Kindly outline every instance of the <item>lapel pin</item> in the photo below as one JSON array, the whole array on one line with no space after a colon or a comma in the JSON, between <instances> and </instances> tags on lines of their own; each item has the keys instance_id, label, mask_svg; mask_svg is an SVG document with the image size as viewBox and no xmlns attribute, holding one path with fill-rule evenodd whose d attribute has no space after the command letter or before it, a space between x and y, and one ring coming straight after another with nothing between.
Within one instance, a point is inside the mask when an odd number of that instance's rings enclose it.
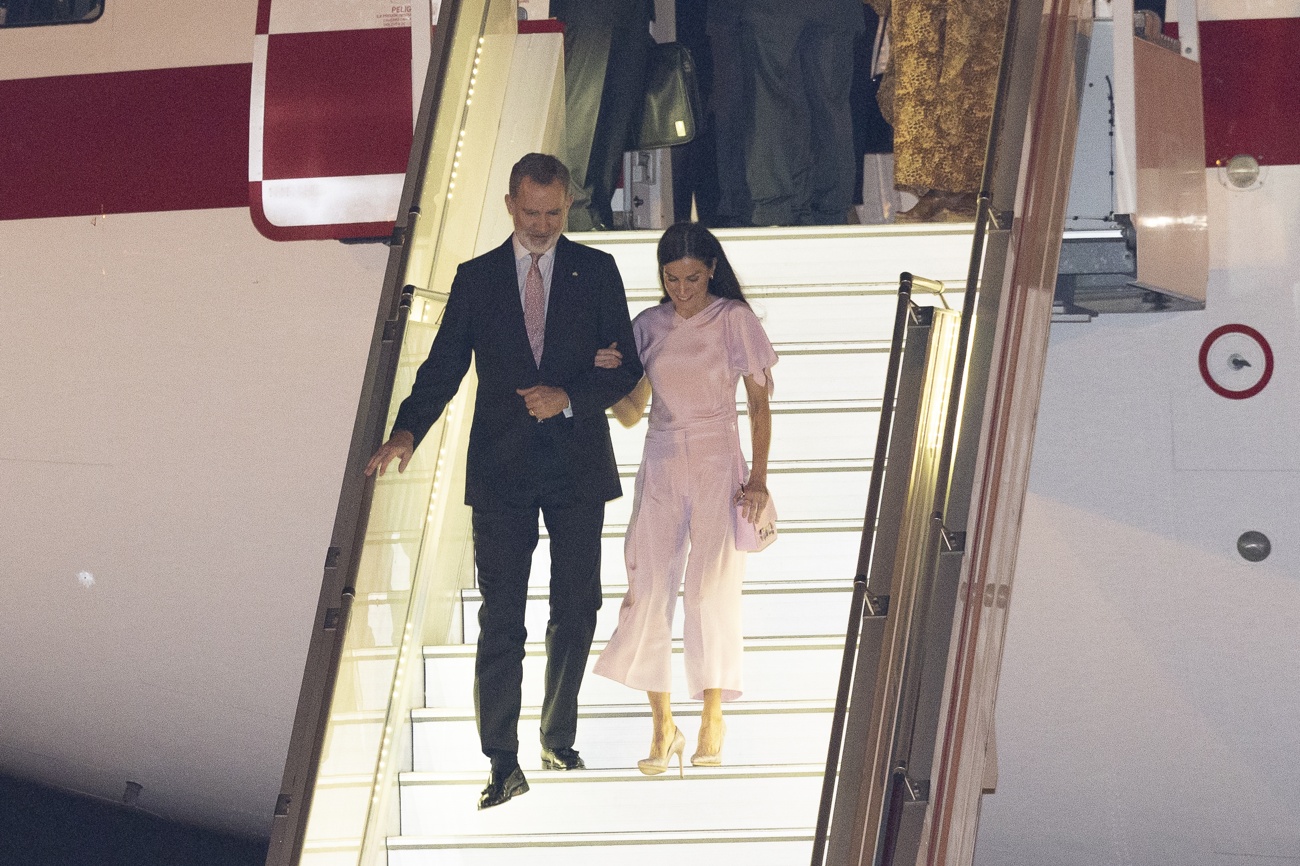
<instances>
[{"instance_id":1,"label":"lapel pin","mask_svg":"<svg viewBox=\"0 0 1300 866\"><path fill-rule=\"evenodd\" d=\"M571 273L572 278L573 277L577 277L579 275L577 271L575 271Z\"/></svg>"}]
</instances>

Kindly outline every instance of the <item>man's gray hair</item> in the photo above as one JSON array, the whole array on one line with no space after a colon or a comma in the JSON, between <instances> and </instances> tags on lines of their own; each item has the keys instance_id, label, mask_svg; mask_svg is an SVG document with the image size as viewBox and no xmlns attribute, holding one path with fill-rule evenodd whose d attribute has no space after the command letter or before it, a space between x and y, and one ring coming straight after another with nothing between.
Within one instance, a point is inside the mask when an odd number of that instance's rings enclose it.
<instances>
[{"instance_id":1,"label":"man's gray hair","mask_svg":"<svg viewBox=\"0 0 1300 866\"><path fill-rule=\"evenodd\" d=\"M540 186L548 186L558 180L563 186L567 195L570 184L570 173L565 164L553 155L538 153L529 153L520 159L512 168L509 180L509 193L512 198L516 196L524 178L528 178Z\"/></svg>"}]
</instances>

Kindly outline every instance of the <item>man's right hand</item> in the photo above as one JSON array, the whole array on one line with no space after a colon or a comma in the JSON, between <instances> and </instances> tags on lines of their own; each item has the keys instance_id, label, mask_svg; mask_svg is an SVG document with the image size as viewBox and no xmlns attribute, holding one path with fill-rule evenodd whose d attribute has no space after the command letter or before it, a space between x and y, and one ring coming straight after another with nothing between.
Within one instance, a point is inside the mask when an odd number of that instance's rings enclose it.
<instances>
[{"instance_id":1,"label":"man's right hand","mask_svg":"<svg viewBox=\"0 0 1300 866\"><path fill-rule=\"evenodd\" d=\"M402 430L396 430L371 458L365 470L367 476L373 475L377 471L380 476L384 475L387 467L394 458L399 459L398 468L399 473L404 471L414 453L414 437L410 431Z\"/></svg>"}]
</instances>

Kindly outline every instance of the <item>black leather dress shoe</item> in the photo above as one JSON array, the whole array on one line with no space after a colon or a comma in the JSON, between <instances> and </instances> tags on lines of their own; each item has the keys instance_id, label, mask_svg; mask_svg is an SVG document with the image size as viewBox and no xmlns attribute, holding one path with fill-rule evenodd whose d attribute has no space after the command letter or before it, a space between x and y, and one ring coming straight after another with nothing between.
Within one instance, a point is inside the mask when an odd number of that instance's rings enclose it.
<instances>
[{"instance_id":1,"label":"black leather dress shoe","mask_svg":"<svg viewBox=\"0 0 1300 866\"><path fill-rule=\"evenodd\" d=\"M585 764L577 751L572 748L553 749L542 747L541 758L543 769L568 771L586 769Z\"/></svg>"},{"instance_id":2,"label":"black leather dress shoe","mask_svg":"<svg viewBox=\"0 0 1300 866\"><path fill-rule=\"evenodd\" d=\"M488 785L481 794L478 804L478 810L494 807L509 801L514 796L525 793L529 790L529 785L520 767L516 766L512 771L505 775L499 774L495 770L491 772Z\"/></svg>"}]
</instances>

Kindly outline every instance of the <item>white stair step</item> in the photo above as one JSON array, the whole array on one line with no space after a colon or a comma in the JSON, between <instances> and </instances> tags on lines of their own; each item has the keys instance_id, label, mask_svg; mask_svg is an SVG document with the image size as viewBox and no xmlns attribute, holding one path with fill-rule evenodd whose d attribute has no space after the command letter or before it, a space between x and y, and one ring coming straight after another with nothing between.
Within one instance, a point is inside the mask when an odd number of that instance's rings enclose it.
<instances>
[{"instance_id":1,"label":"white stair step","mask_svg":"<svg viewBox=\"0 0 1300 866\"><path fill-rule=\"evenodd\" d=\"M427 706L411 713L413 772L401 776L402 834L389 840L388 866L488 866L509 861L550 866L641 864L781 866L808 861L811 844L874 450L900 270L947 282L951 303L959 303L970 252L970 226L752 230L720 234L755 310L778 351L769 480L780 512L781 539L771 549L748 557L743 601L746 638L744 698L725 707L728 730L723 768L686 768L686 776L643 777L633 767L648 747L651 722L644 694L589 673L583 685L577 746L591 769L573 774L539 770L537 735L545 654L540 641L526 646L520 758L533 790L500 807L480 813L474 808L488 771L479 749L472 710L473 645L430 647L424 653ZM614 626L625 585L623 541L646 424L629 429L610 423L626 495L607 506L602 546L604 594L592 664ZM612 253L619 262L633 313L659 302L654 250L658 231L591 234L583 239ZM547 616L548 540L543 529L531 577L527 627L541 641ZM686 698L680 639L674 641L674 714L692 750L702 704ZM337 748L374 739L380 718L364 712L335 736ZM464 592L465 638L476 638L477 595ZM740 441L748 454L750 434L741 391L738 395ZM325 762L336 772L351 771L351 764L327 752ZM918 303L940 305L935 297L920 296ZM357 829L339 826L340 840ZM382 606L384 597L360 601Z\"/></svg>"},{"instance_id":2,"label":"white stair step","mask_svg":"<svg viewBox=\"0 0 1300 866\"><path fill-rule=\"evenodd\" d=\"M768 487L776 504L779 519L810 521L864 515L870 476L868 471L854 469L845 471L785 472L768 475ZM623 481L625 495L606 504L605 525L626 526L631 517L634 483L632 478Z\"/></svg>"},{"instance_id":3,"label":"white stair step","mask_svg":"<svg viewBox=\"0 0 1300 866\"><path fill-rule=\"evenodd\" d=\"M332 714L322 752L318 773L321 778L351 776L373 771L375 750L384 735L385 713L381 710L365 712Z\"/></svg>"},{"instance_id":4,"label":"white stair step","mask_svg":"<svg viewBox=\"0 0 1300 866\"><path fill-rule=\"evenodd\" d=\"M679 779L676 772L648 778L633 770L539 771L527 775L531 790L496 808L477 811L477 798L486 781L487 772L455 774L404 773L401 777L401 826L403 836L454 835L464 837L516 834L643 832L664 830L697 831L725 828L732 830L814 827L823 773L821 764L775 767L697 768L687 765L684 779Z\"/></svg>"},{"instance_id":5,"label":"white stair step","mask_svg":"<svg viewBox=\"0 0 1300 866\"><path fill-rule=\"evenodd\" d=\"M800 828L790 830L710 831L660 831L644 833L597 833L489 836L468 840L462 837L395 837L388 842L388 866L495 866L507 862L525 863L529 866L624 866L715 866L740 863L746 866L787 866L808 861L811 856L813 831Z\"/></svg>"},{"instance_id":6,"label":"white stair step","mask_svg":"<svg viewBox=\"0 0 1300 866\"><path fill-rule=\"evenodd\" d=\"M805 460L868 460L874 453L879 421L880 400L873 399L773 402L773 436L769 456L770 462L795 462ZM645 420L630 429L611 420L610 427L616 458L620 465L636 465L641 461L646 429ZM750 454L750 436L747 417L742 409L739 419L739 434L743 453ZM784 392L785 382L778 378L779 394ZM625 492L630 494L631 486L626 484Z\"/></svg>"},{"instance_id":7,"label":"white stair step","mask_svg":"<svg viewBox=\"0 0 1300 866\"><path fill-rule=\"evenodd\" d=\"M774 395L798 395L801 400L823 400L879 398L883 391L889 356L887 344L869 349L820 353L782 353L778 346L779 361L773 369Z\"/></svg>"},{"instance_id":8,"label":"white stair step","mask_svg":"<svg viewBox=\"0 0 1300 866\"><path fill-rule=\"evenodd\" d=\"M769 339L782 355L781 344L852 342L868 340L888 343L891 339L897 304L897 285L885 290L870 290L857 287L838 287L834 295L818 295L814 299L804 294L746 294L752 309L760 320ZM658 298L652 299L629 298L629 309L633 318L645 309L658 305Z\"/></svg>"},{"instance_id":9,"label":"white stair step","mask_svg":"<svg viewBox=\"0 0 1300 866\"><path fill-rule=\"evenodd\" d=\"M793 700L824 700L836 692L844 641L842 634L818 638L746 638L744 658L744 699L754 701ZM471 706L475 647L471 645L425 647L425 698L427 707ZM643 694L611 680L592 674L590 669L605 642L595 642L579 699L582 705L622 704L639 701ZM524 661L523 705L541 705L545 654L542 644L529 643ZM674 695L685 695L685 678L680 641L673 641Z\"/></svg>"},{"instance_id":10,"label":"white stair step","mask_svg":"<svg viewBox=\"0 0 1300 866\"><path fill-rule=\"evenodd\" d=\"M841 623L846 622L852 587L851 580L761 583L747 580L742 597L742 618L745 634L750 637L825 635ZM603 605L598 615L596 639L607 640L616 627L621 601L628 588L623 584L605 584ZM549 596L544 588L530 590L525 623L529 635L543 636L549 617ZM477 590L462 591L463 606L464 643L477 642L479 630L477 619L481 598ZM681 637L684 620L680 603L674 623L674 637Z\"/></svg>"},{"instance_id":11,"label":"white stair step","mask_svg":"<svg viewBox=\"0 0 1300 866\"><path fill-rule=\"evenodd\" d=\"M969 266L973 229L970 224L932 225L801 227L725 230L715 231L748 294L758 297L770 292L783 293L806 288L821 293L827 285L871 285L883 290L897 287L900 272L909 271L946 283L957 301ZM615 258L625 285L632 291L654 296L658 286L656 247L660 231L591 233L573 237L612 254Z\"/></svg>"},{"instance_id":12,"label":"white stair step","mask_svg":"<svg viewBox=\"0 0 1300 866\"><path fill-rule=\"evenodd\" d=\"M746 582L791 582L803 580L852 579L858 558L862 527L860 517L856 523L845 528L832 527L817 531L794 531L784 528L778 540L764 552L748 554L746 564ZM607 586L624 585L626 580L623 527L606 526L608 530L602 541L602 582ZM549 584L549 540L542 536L535 553L530 578L530 586L544 590Z\"/></svg>"},{"instance_id":13,"label":"white stair step","mask_svg":"<svg viewBox=\"0 0 1300 866\"><path fill-rule=\"evenodd\" d=\"M778 764L814 764L825 760L834 704L829 701L731 702L724 709L727 726L724 759L732 768ZM601 707L585 705L580 708L577 748L590 769L634 769L636 761L647 756L652 725L647 703ZM414 769L421 772L481 772L488 764L481 752L473 712L468 709L422 709L412 712ZM540 750L537 745L540 711L536 706L523 709L520 722L520 761L526 773L540 770ZM688 762L699 730L701 703L685 702L673 706L674 719L688 741L685 756Z\"/></svg>"},{"instance_id":14,"label":"white stair step","mask_svg":"<svg viewBox=\"0 0 1300 866\"><path fill-rule=\"evenodd\" d=\"M820 294L814 300L802 295L768 296L755 295L749 299L770 340L775 343L822 342L862 340L882 340L888 343L892 338L893 322L897 306L897 284L884 291L865 291L854 287L849 294Z\"/></svg>"}]
</instances>

